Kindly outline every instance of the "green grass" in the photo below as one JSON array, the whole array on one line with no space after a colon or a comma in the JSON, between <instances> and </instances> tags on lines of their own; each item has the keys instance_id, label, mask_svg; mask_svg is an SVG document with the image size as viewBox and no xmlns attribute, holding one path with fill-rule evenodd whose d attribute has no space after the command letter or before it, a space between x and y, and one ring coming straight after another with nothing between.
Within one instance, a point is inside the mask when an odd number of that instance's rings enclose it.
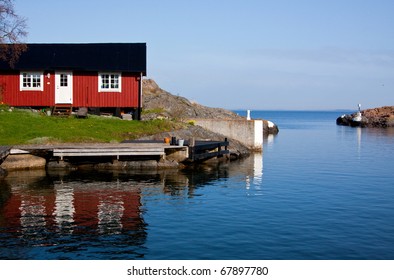
<instances>
[{"instance_id":1,"label":"green grass","mask_svg":"<svg viewBox=\"0 0 394 280\"><path fill-rule=\"evenodd\" d=\"M120 142L127 139L135 139L146 135L150 135L165 131L171 131L183 125L165 120L141 121L126 121L116 118L110 118L90 116L86 119L79 119L72 116L68 118L53 117L49 117L45 115L24 110L15 110L10 113L4 105L0 109L0 145L27 144L67 143L112 142Z\"/></svg>"}]
</instances>

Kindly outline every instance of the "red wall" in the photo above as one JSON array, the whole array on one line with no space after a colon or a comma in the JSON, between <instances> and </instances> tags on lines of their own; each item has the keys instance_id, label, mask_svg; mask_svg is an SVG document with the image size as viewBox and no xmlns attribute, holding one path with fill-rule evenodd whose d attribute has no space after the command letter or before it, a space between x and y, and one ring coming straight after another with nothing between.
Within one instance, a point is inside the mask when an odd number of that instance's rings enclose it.
<instances>
[{"instance_id":1,"label":"red wall","mask_svg":"<svg viewBox=\"0 0 394 280\"><path fill-rule=\"evenodd\" d=\"M73 81L73 106L76 107L138 107L138 81L141 77L126 73L122 73L121 83L122 92L98 92L98 73L94 72L90 73L74 72Z\"/></svg>"},{"instance_id":2,"label":"red wall","mask_svg":"<svg viewBox=\"0 0 394 280\"><path fill-rule=\"evenodd\" d=\"M122 92L98 92L98 72L73 72L73 107L127 107L138 108L139 80L141 76L131 73L122 73L121 84ZM0 85L2 89L2 93L0 93L1 100L0 101L12 106L46 106L50 107L55 105L55 72L44 72L44 91L20 91L20 72L13 73L0 73Z\"/></svg>"},{"instance_id":3,"label":"red wall","mask_svg":"<svg viewBox=\"0 0 394 280\"><path fill-rule=\"evenodd\" d=\"M44 72L44 91L20 91L20 72L16 72L12 73L0 73L0 86L2 90L2 99L0 101L12 106L54 106L54 101L55 79L54 73L49 72ZM50 73L50 78L46 77L48 73ZM47 83L51 83L48 85Z\"/></svg>"}]
</instances>

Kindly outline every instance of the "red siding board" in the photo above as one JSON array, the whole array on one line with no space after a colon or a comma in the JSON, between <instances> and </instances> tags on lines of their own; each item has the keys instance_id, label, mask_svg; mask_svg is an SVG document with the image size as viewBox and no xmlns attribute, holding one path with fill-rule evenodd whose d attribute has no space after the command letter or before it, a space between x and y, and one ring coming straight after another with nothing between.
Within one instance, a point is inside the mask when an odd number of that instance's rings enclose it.
<instances>
[{"instance_id":1,"label":"red siding board","mask_svg":"<svg viewBox=\"0 0 394 280\"><path fill-rule=\"evenodd\" d=\"M122 92L98 92L98 72L73 72L73 107L123 107L138 108L139 80L140 76L132 73L122 73L122 78L121 82ZM19 72L17 73L0 73L0 85L2 89L2 99L1 101L12 106L55 106L55 72L44 72L44 87L43 91L20 91Z\"/></svg>"}]
</instances>

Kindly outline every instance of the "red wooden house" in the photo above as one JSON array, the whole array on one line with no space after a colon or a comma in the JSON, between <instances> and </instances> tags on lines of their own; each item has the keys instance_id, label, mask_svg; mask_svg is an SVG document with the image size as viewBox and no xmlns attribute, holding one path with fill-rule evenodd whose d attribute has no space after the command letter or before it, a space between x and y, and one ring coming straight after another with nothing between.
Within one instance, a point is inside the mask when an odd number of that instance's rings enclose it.
<instances>
[{"instance_id":1,"label":"red wooden house","mask_svg":"<svg viewBox=\"0 0 394 280\"><path fill-rule=\"evenodd\" d=\"M12 68L7 62L0 61L0 101L11 106L39 108L52 107L66 104L73 108L85 107L98 110L112 112L121 111L134 113L134 119L140 119L142 103L142 77L146 75L146 43L94 43L92 44L27 44L27 49Z\"/></svg>"}]
</instances>

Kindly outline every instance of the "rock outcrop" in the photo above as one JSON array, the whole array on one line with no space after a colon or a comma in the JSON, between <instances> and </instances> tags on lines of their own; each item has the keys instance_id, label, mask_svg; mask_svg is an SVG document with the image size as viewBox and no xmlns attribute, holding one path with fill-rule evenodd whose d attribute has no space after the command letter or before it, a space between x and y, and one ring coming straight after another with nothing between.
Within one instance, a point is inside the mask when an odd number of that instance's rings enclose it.
<instances>
[{"instance_id":1,"label":"rock outcrop","mask_svg":"<svg viewBox=\"0 0 394 280\"><path fill-rule=\"evenodd\" d=\"M363 110L360 112L362 117L360 122L354 120L357 113L355 113L348 115L344 115L337 118L336 123L339 125L350 126L373 127L383 128L394 127L394 106L387 106L383 107Z\"/></svg>"},{"instance_id":2,"label":"rock outcrop","mask_svg":"<svg viewBox=\"0 0 394 280\"><path fill-rule=\"evenodd\" d=\"M204 106L194 102L192 102L185 98L180 96L176 96L160 88L154 80L150 79L143 79L143 105L144 111L142 116L142 120L146 120L160 118L164 118L186 120L196 118L226 119L242 119L242 117L231 111L219 108L213 108Z\"/></svg>"}]
</instances>

